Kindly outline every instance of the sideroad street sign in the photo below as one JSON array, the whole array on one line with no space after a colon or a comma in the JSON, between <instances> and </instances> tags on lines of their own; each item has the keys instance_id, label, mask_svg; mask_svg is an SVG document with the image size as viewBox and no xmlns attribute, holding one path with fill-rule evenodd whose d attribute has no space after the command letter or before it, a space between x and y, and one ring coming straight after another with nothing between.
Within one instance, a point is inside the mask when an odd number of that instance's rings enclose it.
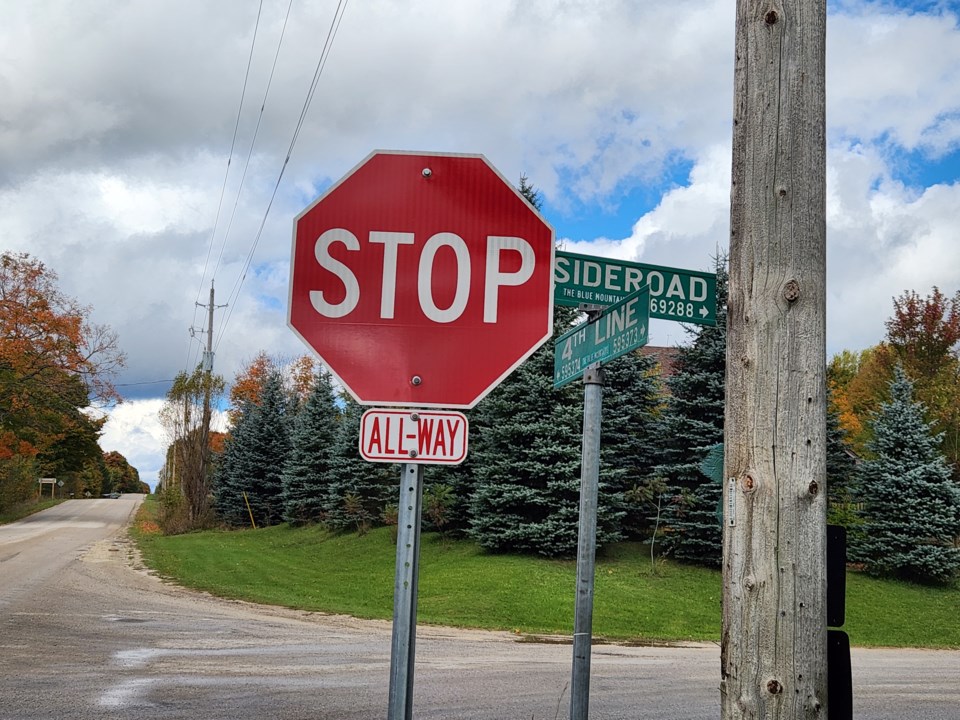
<instances>
[{"instance_id":1,"label":"sideroad street sign","mask_svg":"<svg viewBox=\"0 0 960 720\"><path fill-rule=\"evenodd\" d=\"M555 265L554 303L562 305L575 306L582 304L610 305L637 291L644 285L650 286L649 317L710 326L716 325L716 274L557 251Z\"/></svg>"},{"instance_id":2,"label":"sideroad street sign","mask_svg":"<svg viewBox=\"0 0 960 720\"><path fill-rule=\"evenodd\" d=\"M649 310L649 287L645 286L602 311L601 315L595 320L582 323L558 338L555 342L554 388L559 388L583 376L584 371L593 363L605 363L646 344L648 340Z\"/></svg>"}]
</instances>

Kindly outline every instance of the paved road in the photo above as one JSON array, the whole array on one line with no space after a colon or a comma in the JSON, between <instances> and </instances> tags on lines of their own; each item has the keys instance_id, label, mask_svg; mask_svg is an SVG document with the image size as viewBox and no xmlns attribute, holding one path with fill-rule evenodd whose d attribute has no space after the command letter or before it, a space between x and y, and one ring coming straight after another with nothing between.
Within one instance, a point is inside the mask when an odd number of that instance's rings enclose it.
<instances>
[{"instance_id":1,"label":"paved road","mask_svg":"<svg viewBox=\"0 0 960 720\"><path fill-rule=\"evenodd\" d=\"M386 717L390 625L223 601L167 585L142 570L122 527L140 499L133 495L117 500L71 501L22 523L0 528L0 720L180 719L348 720ZM570 645L521 642L511 634L463 631L420 626L418 639L415 715L421 719L550 720L567 717ZM597 719L718 720L718 649L711 645L675 648L595 647L593 663L591 718ZM857 720L960 720L960 652L854 651Z\"/></svg>"}]
</instances>

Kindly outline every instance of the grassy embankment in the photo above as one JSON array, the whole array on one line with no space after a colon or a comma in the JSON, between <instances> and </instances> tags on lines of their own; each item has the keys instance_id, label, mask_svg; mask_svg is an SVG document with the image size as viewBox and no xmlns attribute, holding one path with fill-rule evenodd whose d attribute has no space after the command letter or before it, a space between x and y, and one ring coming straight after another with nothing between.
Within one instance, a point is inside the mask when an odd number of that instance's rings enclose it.
<instances>
[{"instance_id":1,"label":"grassy embankment","mask_svg":"<svg viewBox=\"0 0 960 720\"><path fill-rule=\"evenodd\" d=\"M395 549L390 530L382 527L363 536L330 533L318 527L292 529L286 525L257 530L213 531L164 538L146 516L142 516L135 532L148 564L164 576L184 585L222 596L317 611L387 619L391 618ZM485 554L470 542L445 540L429 532L422 537L418 616L419 623L506 630L524 634L570 634L573 623L575 562ZM647 545L623 543L609 549L597 562L593 634L599 638L640 641L719 640L721 579L719 572L659 561L652 569ZM960 648L960 587L932 588L878 580L851 571L848 575L846 629L854 645Z\"/></svg>"},{"instance_id":2,"label":"grassy embankment","mask_svg":"<svg viewBox=\"0 0 960 720\"><path fill-rule=\"evenodd\" d=\"M21 519L61 503L65 500L61 498L45 498L35 502L23 503L0 513L0 525L7 524Z\"/></svg>"}]
</instances>

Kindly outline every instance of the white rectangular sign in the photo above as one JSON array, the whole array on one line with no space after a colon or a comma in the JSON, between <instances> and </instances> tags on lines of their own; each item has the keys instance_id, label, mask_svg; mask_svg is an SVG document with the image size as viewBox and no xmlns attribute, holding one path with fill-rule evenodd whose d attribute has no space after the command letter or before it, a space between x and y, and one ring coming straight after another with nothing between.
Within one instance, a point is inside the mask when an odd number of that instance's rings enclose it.
<instances>
[{"instance_id":1,"label":"white rectangular sign","mask_svg":"<svg viewBox=\"0 0 960 720\"><path fill-rule=\"evenodd\" d=\"M452 411L381 409L370 409L363 414L360 427L359 450L362 457L371 462L438 464L459 464L465 459L467 452L468 421L464 414Z\"/></svg>"}]
</instances>

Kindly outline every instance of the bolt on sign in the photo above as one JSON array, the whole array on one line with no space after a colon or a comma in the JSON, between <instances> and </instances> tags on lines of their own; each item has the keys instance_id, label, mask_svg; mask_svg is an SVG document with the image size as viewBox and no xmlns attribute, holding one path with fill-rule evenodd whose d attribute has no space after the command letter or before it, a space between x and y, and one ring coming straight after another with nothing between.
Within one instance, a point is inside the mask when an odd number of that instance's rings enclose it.
<instances>
[{"instance_id":1,"label":"bolt on sign","mask_svg":"<svg viewBox=\"0 0 960 720\"><path fill-rule=\"evenodd\" d=\"M361 419L359 450L362 457L372 462L439 464L451 465L460 463L466 458L468 441L468 420L462 413L451 411L440 411L385 409L372 409L365 412Z\"/></svg>"},{"instance_id":2,"label":"bolt on sign","mask_svg":"<svg viewBox=\"0 0 960 720\"><path fill-rule=\"evenodd\" d=\"M650 317L711 326L716 324L716 274L557 251L556 256L554 302L561 305L576 306L583 304L610 305L617 302L646 285L650 287L649 306Z\"/></svg>"}]
</instances>

